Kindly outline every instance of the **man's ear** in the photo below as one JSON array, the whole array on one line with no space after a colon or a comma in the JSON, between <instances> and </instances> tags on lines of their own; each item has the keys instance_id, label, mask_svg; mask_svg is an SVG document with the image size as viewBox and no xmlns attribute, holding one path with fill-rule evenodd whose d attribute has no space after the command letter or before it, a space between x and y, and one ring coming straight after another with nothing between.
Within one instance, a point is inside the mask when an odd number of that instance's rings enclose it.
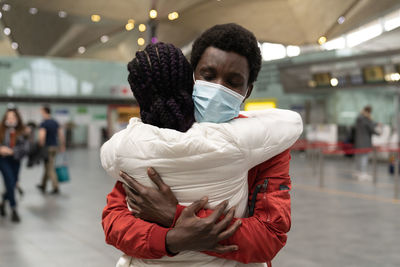
<instances>
[{"instance_id":1,"label":"man's ear","mask_svg":"<svg viewBox=\"0 0 400 267\"><path fill-rule=\"evenodd\" d=\"M253 88L253 84L250 84L248 87L247 93L245 97L244 101L251 95Z\"/></svg>"}]
</instances>

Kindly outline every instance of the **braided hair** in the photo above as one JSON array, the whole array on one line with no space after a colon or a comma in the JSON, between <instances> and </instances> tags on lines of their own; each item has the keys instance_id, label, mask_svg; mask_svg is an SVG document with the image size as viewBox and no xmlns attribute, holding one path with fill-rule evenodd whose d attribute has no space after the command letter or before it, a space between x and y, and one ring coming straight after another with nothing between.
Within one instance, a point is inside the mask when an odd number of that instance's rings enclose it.
<instances>
[{"instance_id":1,"label":"braided hair","mask_svg":"<svg viewBox=\"0 0 400 267\"><path fill-rule=\"evenodd\" d=\"M180 50L171 44L160 43L148 44L144 50L136 52L136 57L127 65L129 73L128 80L132 91L140 107L140 114L143 122L149 124L162 128L168 128L180 131L185 132L191 127L194 122L194 106L192 98L193 86L193 71L191 66Z\"/></svg>"}]
</instances>

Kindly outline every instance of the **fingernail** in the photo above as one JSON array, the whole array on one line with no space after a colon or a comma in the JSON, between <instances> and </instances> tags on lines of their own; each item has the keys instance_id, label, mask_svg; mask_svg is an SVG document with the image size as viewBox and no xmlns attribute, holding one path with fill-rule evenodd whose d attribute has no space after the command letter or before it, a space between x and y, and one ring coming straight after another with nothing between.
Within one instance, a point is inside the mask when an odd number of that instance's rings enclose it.
<instances>
[{"instance_id":1,"label":"fingernail","mask_svg":"<svg viewBox=\"0 0 400 267\"><path fill-rule=\"evenodd\" d=\"M121 171L119 171L119 175L122 176L123 174L123 172Z\"/></svg>"},{"instance_id":2,"label":"fingernail","mask_svg":"<svg viewBox=\"0 0 400 267\"><path fill-rule=\"evenodd\" d=\"M154 175L155 173L154 169L150 167L149 169L148 167L148 170L149 174Z\"/></svg>"}]
</instances>

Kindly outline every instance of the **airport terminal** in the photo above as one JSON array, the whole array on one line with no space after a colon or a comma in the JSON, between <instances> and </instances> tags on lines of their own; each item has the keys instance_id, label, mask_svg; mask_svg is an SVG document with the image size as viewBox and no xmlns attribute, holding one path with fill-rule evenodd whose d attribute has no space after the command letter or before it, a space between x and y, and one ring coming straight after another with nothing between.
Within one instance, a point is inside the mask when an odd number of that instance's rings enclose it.
<instances>
[{"instance_id":1,"label":"airport terminal","mask_svg":"<svg viewBox=\"0 0 400 267\"><path fill-rule=\"evenodd\" d=\"M212 266L334 267L339 266L400 266L400 147L398 130L400 126L400 2L396 0L107 0L68 1L64 0L0 0L0 162L2 199L0 205L0 267Z\"/></svg>"}]
</instances>

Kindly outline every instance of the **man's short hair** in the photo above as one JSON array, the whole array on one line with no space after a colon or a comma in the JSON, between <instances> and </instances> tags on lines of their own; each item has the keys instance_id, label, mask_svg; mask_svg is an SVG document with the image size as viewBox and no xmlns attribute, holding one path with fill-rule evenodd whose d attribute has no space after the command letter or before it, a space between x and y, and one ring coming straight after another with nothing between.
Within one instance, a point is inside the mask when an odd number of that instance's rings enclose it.
<instances>
[{"instance_id":1,"label":"man's short hair","mask_svg":"<svg viewBox=\"0 0 400 267\"><path fill-rule=\"evenodd\" d=\"M42 108L45 112L47 114L51 114L51 110L49 106L43 106Z\"/></svg>"},{"instance_id":2,"label":"man's short hair","mask_svg":"<svg viewBox=\"0 0 400 267\"><path fill-rule=\"evenodd\" d=\"M209 47L214 47L227 52L234 52L246 58L249 66L249 77L248 84L252 84L256 80L261 67L262 58L261 57L261 52L259 48L257 40L252 32L234 23L216 25L206 31L199 37L195 41L192 48L191 59L191 63L194 70L205 50Z\"/></svg>"}]
</instances>

